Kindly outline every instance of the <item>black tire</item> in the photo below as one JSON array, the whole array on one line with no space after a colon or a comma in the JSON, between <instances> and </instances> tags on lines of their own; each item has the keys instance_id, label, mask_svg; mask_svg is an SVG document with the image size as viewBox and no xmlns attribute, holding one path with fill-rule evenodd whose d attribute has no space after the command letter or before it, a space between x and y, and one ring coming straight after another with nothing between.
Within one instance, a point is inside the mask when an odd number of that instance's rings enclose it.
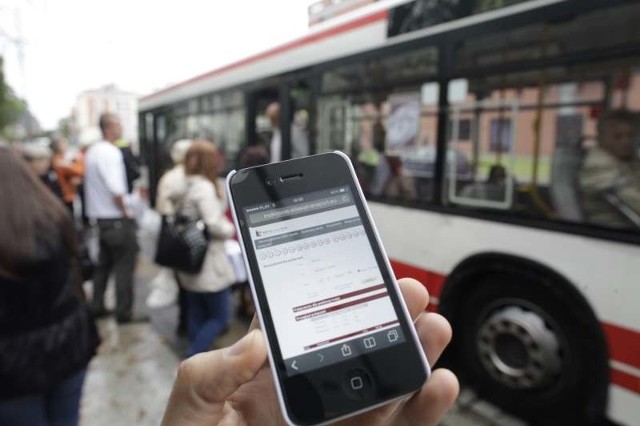
<instances>
[{"instance_id":1,"label":"black tire","mask_svg":"<svg viewBox=\"0 0 640 426\"><path fill-rule=\"evenodd\" d=\"M600 424L604 414L607 384L606 375L608 360L600 329L593 327L595 318L587 318L566 295L559 291L560 284L530 273L521 273L514 271L503 271L486 274L471 286L461 295L453 317L454 343L452 347L455 365L463 381L475 389L479 396L495 404L505 410L535 424ZM487 345L487 330L496 330L494 323L505 312L522 312L521 318L540 318L546 328L544 336L553 336L558 343L557 350L548 350L556 361L561 360L560 368L544 368L548 373L545 380L535 384L519 385L505 383L513 378L505 374L497 367L490 371L494 359L504 360L500 355L491 358L487 354L487 347L498 348L497 338ZM531 363L533 358L528 357L526 362ZM499 329L493 335L501 335ZM547 349L557 346L546 345ZM514 360L507 355L504 359ZM490 352L497 355L501 351Z\"/></svg>"}]
</instances>

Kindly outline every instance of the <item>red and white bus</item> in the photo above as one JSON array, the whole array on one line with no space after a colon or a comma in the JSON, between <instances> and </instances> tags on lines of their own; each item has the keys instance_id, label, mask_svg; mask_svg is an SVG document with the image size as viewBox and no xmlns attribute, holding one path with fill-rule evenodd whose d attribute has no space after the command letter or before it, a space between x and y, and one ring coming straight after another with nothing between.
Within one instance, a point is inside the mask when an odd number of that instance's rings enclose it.
<instances>
[{"instance_id":1,"label":"red and white bus","mask_svg":"<svg viewBox=\"0 0 640 426\"><path fill-rule=\"evenodd\" d=\"M168 166L169 145L181 138L202 137L214 140L225 156L228 168L236 167L240 151L247 145L271 143L270 128L264 111L271 102L280 102L281 158L290 158L300 133L309 153L340 149L350 155L361 176L374 215L397 275L417 277L430 289L433 307L449 318L454 328L454 340L444 360L481 396L527 420L547 424L600 424L606 420L621 424L640 424L640 230L631 217L628 224L592 223L582 209L579 176L582 161L598 139L598 119L611 110L624 110L632 115L640 112L640 2L617 0L402 0L379 2L356 13L316 26L304 37L144 97L140 102L140 142L153 184Z\"/></svg>"}]
</instances>

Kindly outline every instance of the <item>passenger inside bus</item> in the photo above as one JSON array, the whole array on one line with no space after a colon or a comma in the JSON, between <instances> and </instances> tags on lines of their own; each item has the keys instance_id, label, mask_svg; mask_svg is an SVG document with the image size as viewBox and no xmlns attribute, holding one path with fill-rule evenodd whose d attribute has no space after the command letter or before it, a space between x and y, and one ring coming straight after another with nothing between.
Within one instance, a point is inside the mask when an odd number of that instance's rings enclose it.
<instances>
[{"instance_id":1,"label":"passenger inside bus","mask_svg":"<svg viewBox=\"0 0 640 426\"><path fill-rule=\"evenodd\" d=\"M365 193L376 196L382 195L387 181L390 176L390 168L384 154L386 145L386 130L380 116L378 116L372 126L370 140L362 140L360 150L357 156L357 167L359 176Z\"/></svg>"},{"instance_id":2,"label":"passenger inside bus","mask_svg":"<svg viewBox=\"0 0 640 426\"><path fill-rule=\"evenodd\" d=\"M469 198L500 202L506 200L506 191L507 187L506 183L508 176L505 167L500 164L495 164L490 167L486 182L476 182L465 187L461 193L461 197Z\"/></svg>"},{"instance_id":3,"label":"passenger inside bus","mask_svg":"<svg viewBox=\"0 0 640 426\"><path fill-rule=\"evenodd\" d=\"M593 224L621 228L640 228L640 163L635 142L636 131L634 114L626 110L615 110L603 114L598 123L598 144L588 151L579 173L579 182L582 198L582 203L586 221Z\"/></svg>"},{"instance_id":4,"label":"passenger inside bus","mask_svg":"<svg viewBox=\"0 0 640 426\"><path fill-rule=\"evenodd\" d=\"M297 111L290 120L291 157L296 158L309 155L309 140L307 128L308 115L301 111ZM276 162L282 160L282 138L280 130L280 107L278 102L273 102L267 108L265 113L271 123L272 129L272 135L270 145L271 162Z\"/></svg>"}]
</instances>

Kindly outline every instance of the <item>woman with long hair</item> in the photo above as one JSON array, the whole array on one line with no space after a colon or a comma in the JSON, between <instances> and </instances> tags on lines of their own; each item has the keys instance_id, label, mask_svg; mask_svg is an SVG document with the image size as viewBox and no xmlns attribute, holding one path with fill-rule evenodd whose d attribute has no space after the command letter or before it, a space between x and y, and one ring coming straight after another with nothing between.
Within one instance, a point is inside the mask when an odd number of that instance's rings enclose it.
<instances>
[{"instance_id":1,"label":"woman with long hair","mask_svg":"<svg viewBox=\"0 0 640 426\"><path fill-rule=\"evenodd\" d=\"M187 152L184 161L185 174L187 178L185 192L179 199L172 200L178 214L197 220L203 220L210 238L206 256L202 269L198 274L179 273L180 283L186 291L187 307L187 325L190 344L186 354L188 357L198 353L210 350L213 342L227 326L229 318L230 292L229 287L235 280L233 269L225 253L224 241L232 237L234 233L234 227L224 214L226 202L222 185L218 180L221 163L221 158L212 142L202 140L195 140Z\"/></svg>"},{"instance_id":2,"label":"woman with long hair","mask_svg":"<svg viewBox=\"0 0 640 426\"><path fill-rule=\"evenodd\" d=\"M78 253L73 224L63 204L50 192L21 158L8 147L0 147L0 261L0 424L16 426L74 426L78 424L80 399L87 365L95 352L98 341L94 323L85 307L73 260Z\"/></svg>"}]
</instances>

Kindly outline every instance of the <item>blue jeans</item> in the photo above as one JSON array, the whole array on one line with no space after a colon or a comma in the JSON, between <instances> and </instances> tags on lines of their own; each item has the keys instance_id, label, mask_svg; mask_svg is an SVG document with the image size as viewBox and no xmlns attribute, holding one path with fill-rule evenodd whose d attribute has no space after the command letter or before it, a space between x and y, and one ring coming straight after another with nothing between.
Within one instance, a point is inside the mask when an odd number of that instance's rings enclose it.
<instances>
[{"instance_id":1,"label":"blue jeans","mask_svg":"<svg viewBox=\"0 0 640 426\"><path fill-rule=\"evenodd\" d=\"M196 292L186 291L187 311L187 320L189 341L190 345L186 353L187 357L210 350L214 341L221 333L227 325L229 320L230 290L226 289L219 292Z\"/></svg>"},{"instance_id":2,"label":"blue jeans","mask_svg":"<svg viewBox=\"0 0 640 426\"><path fill-rule=\"evenodd\" d=\"M46 393L4 401L0 401L0 425L23 426L77 426L79 422L79 409L86 369L82 369L55 386Z\"/></svg>"}]
</instances>

